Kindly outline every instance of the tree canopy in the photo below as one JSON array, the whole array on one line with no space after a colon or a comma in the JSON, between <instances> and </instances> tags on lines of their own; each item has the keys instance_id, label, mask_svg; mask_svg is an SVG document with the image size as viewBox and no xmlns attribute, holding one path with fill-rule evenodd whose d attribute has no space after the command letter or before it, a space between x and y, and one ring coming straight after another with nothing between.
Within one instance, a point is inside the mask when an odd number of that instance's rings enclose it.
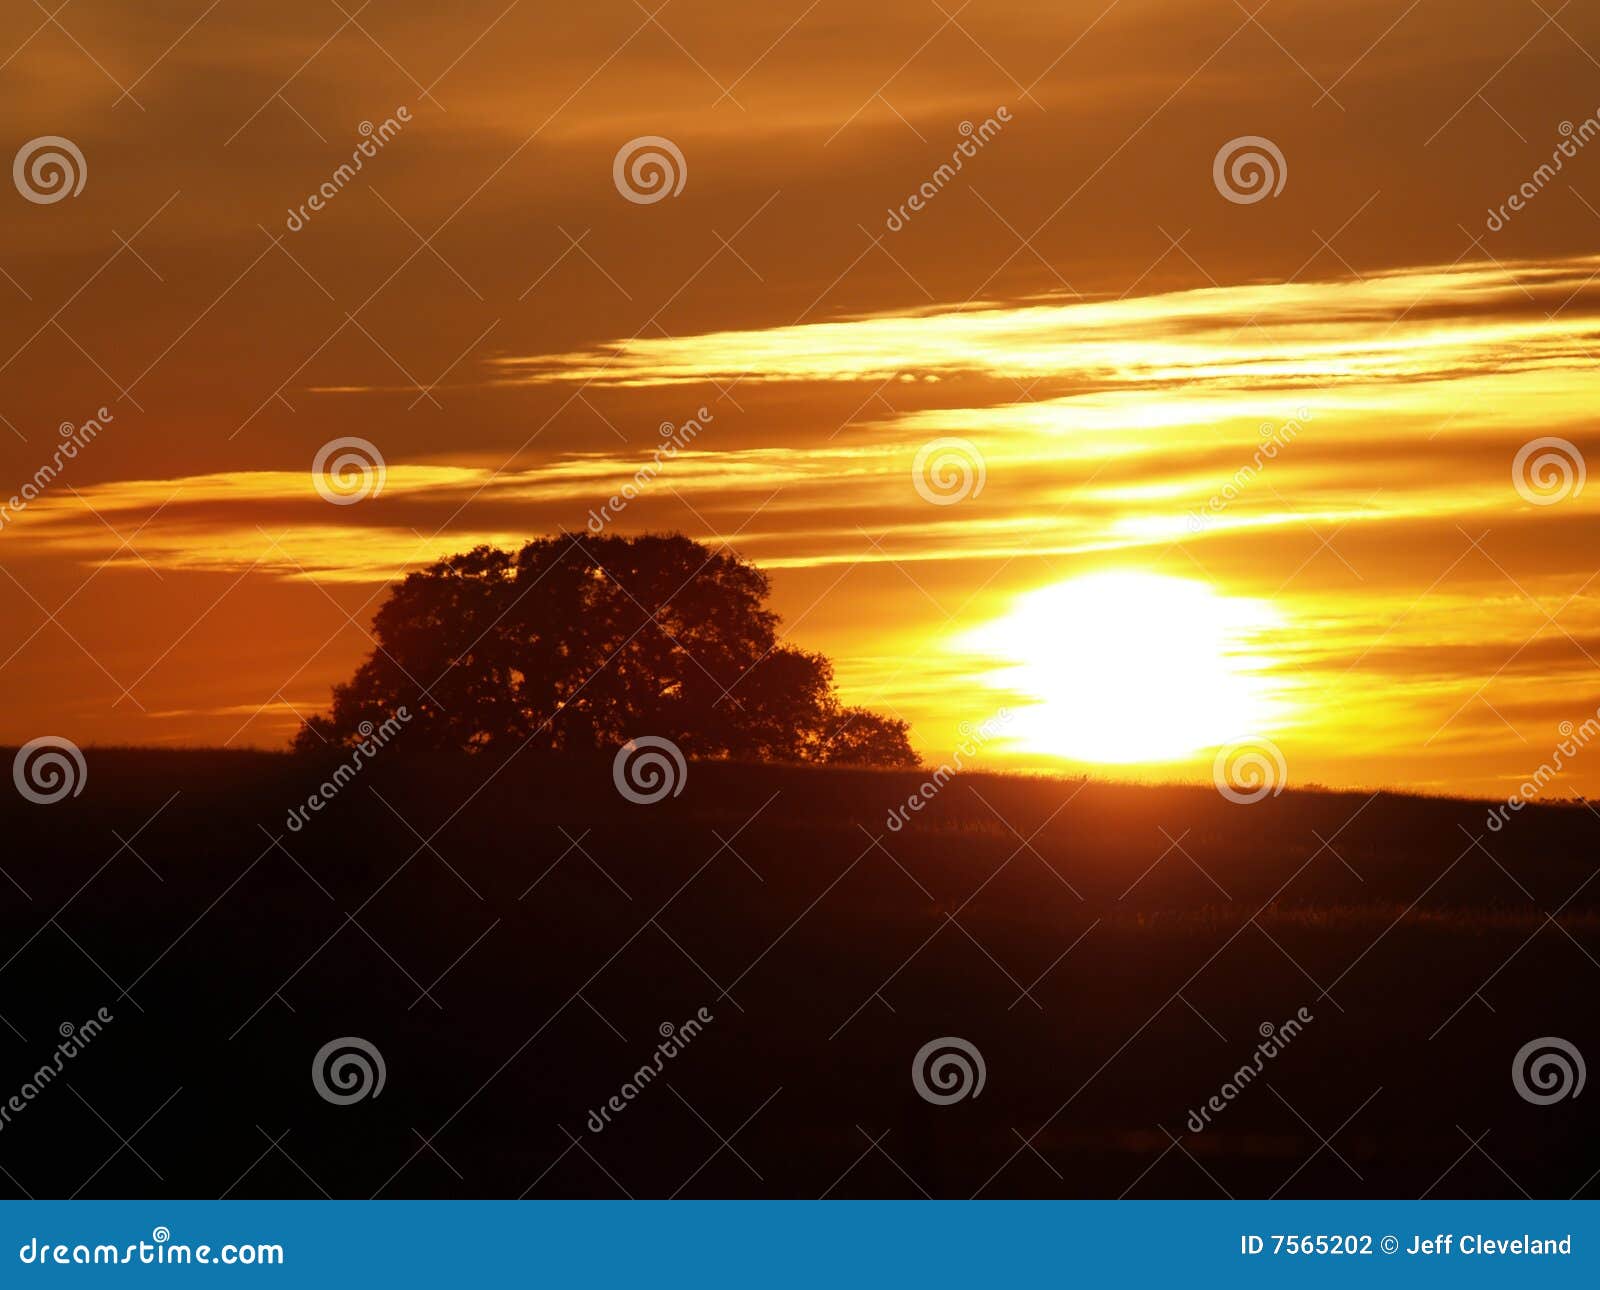
<instances>
[{"instance_id":1,"label":"tree canopy","mask_svg":"<svg viewBox=\"0 0 1600 1290\"><path fill-rule=\"evenodd\" d=\"M916 765L905 722L840 704L827 658L780 642L766 574L733 554L715 552L684 536L599 536L583 533L533 540L516 552L484 546L452 556L405 577L373 618L374 649L349 682L335 687L331 712L309 719L294 739L298 750L353 744L405 707L407 745L474 752L523 744L572 753L612 748L642 734L670 738L686 755L780 761Z\"/></svg>"}]
</instances>

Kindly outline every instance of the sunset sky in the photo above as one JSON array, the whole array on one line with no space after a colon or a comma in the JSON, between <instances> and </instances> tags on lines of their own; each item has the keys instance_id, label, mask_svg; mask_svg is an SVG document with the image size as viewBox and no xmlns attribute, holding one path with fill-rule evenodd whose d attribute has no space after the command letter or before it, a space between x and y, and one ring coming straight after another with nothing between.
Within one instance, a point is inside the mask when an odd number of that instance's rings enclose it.
<instances>
[{"instance_id":1,"label":"sunset sky","mask_svg":"<svg viewBox=\"0 0 1600 1290\"><path fill-rule=\"evenodd\" d=\"M364 630L388 586L409 568L481 542L508 544L584 524L686 419L702 429L609 524L616 533L680 530L767 568L790 640L833 657L845 699L905 717L930 765L1004 707L1012 717L981 753L989 765L1148 777L1208 778L1218 744L1265 737L1283 751L1291 784L1398 785L1487 796L1508 793L1600 706L1600 479L1578 485L1600 448L1600 8L1567 0L1205 0L617 2L238 0L54 1L0 12L5 155L45 135L71 140L85 160L82 192L52 202L0 190L0 504L54 458L64 425L105 424L27 505L0 511L0 743L56 733L80 742L281 747L371 647ZM382 494L337 506L313 486L318 450L346 435L371 441L386 463ZM669 139L682 156L682 191L644 202L620 193L613 159L641 135ZM1282 158L1277 193L1231 201L1213 174L1219 150L1245 135L1270 140ZM1600 739L1563 774L1557 791L1600 792ZM314 210L311 198L385 121L360 169Z\"/></svg>"}]
</instances>

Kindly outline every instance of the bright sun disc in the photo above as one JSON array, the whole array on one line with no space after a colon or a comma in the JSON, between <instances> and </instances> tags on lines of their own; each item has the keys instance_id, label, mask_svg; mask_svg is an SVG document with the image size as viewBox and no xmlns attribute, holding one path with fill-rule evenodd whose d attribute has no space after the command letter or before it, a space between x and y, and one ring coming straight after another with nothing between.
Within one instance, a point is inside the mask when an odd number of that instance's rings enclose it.
<instances>
[{"instance_id":1,"label":"bright sun disc","mask_svg":"<svg viewBox=\"0 0 1600 1290\"><path fill-rule=\"evenodd\" d=\"M1010 613L965 636L960 645L991 659L993 683L1034 699L1008 726L1009 739L1020 749L1092 762L1125 763L1166 761L1249 734L1263 733L1273 708L1254 641L1263 629L1277 624L1277 615L1261 601L1221 596L1203 583L1159 575L1116 572L1079 577L1019 597Z\"/></svg>"}]
</instances>

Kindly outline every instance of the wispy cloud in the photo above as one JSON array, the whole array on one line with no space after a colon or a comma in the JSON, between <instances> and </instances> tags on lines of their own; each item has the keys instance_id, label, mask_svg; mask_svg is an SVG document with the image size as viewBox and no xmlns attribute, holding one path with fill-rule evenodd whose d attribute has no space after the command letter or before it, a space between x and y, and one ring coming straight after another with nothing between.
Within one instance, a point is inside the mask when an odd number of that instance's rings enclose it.
<instances>
[{"instance_id":1,"label":"wispy cloud","mask_svg":"<svg viewBox=\"0 0 1600 1290\"><path fill-rule=\"evenodd\" d=\"M1224 387L1305 386L1334 380L1401 381L1444 379L1475 371L1541 369L1587 357L1600 326L1595 310L1600 257L1578 257L1558 262L1429 266L1352 279L1207 288L1115 300L987 304L872 315L848 320L682 336L638 337L565 354L497 358L492 364L506 379L532 382L573 381L624 386L655 386L710 381L871 381L969 376L1148 388L1213 383Z\"/></svg>"}]
</instances>

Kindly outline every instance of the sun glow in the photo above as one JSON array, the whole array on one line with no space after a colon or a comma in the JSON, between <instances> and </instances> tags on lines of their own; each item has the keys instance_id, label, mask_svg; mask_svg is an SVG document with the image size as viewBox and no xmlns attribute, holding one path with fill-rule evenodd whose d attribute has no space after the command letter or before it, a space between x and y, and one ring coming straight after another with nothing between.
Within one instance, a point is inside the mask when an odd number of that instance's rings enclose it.
<instances>
[{"instance_id":1,"label":"sun glow","mask_svg":"<svg viewBox=\"0 0 1600 1290\"><path fill-rule=\"evenodd\" d=\"M1260 651L1260 635L1279 622L1279 614L1262 601L1222 596L1201 582L1145 573L1109 572L1074 579L1020 596L1008 614L963 637L959 646L991 660L990 682L1020 696L1023 707L1008 726L1009 741L1016 749L1095 763L1165 763L1239 737L1265 734L1281 716L1264 669L1272 661Z\"/></svg>"}]
</instances>

